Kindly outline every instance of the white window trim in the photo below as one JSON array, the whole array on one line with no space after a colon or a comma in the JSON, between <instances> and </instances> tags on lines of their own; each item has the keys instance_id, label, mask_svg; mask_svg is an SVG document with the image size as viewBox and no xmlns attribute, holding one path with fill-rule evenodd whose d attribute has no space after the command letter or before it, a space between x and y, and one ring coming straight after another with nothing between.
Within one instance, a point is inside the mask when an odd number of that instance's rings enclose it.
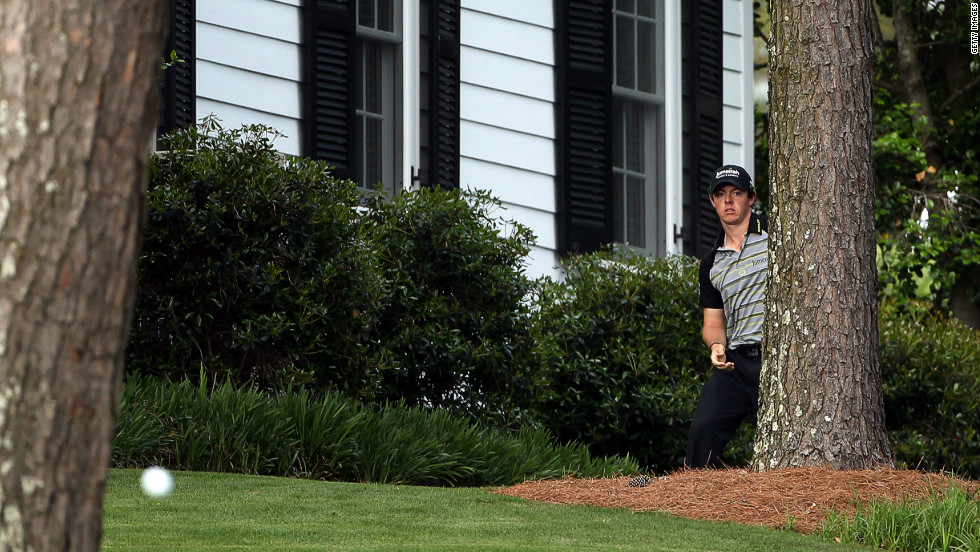
<instances>
[{"instance_id":1,"label":"white window trim","mask_svg":"<svg viewBox=\"0 0 980 552\"><path fill-rule=\"evenodd\" d=\"M420 30L420 9L419 0L401 0L402 39L401 60L402 87L400 97L401 139L396 144L396 162L400 162L398 180L399 188L405 190L413 188L413 173L421 164L421 147L419 134L420 124Z\"/></svg>"},{"instance_id":2,"label":"white window trim","mask_svg":"<svg viewBox=\"0 0 980 552\"><path fill-rule=\"evenodd\" d=\"M420 64L420 45L421 17L419 0L395 0L395 12L394 31L390 33L358 26L358 36L384 42L395 42L394 74L385 73L385 79L393 79L395 97L393 114L395 126L393 152L393 182L385 182L386 188L396 192L413 188L414 173L421 164L421 146L419 133L421 100Z\"/></svg>"},{"instance_id":3,"label":"white window trim","mask_svg":"<svg viewBox=\"0 0 980 552\"><path fill-rule=\"evenodd\" d=\"M681 0L664 0L664 102L663 123L664 135L672 138L664 140L663 165L665 169L665 216L663 233L666 237L666 254L679 254L683 252L683 240L680 235L683 228L683 144L680 138L683 134L682 101L681 32Z\"/></svg>"}]
</instances>

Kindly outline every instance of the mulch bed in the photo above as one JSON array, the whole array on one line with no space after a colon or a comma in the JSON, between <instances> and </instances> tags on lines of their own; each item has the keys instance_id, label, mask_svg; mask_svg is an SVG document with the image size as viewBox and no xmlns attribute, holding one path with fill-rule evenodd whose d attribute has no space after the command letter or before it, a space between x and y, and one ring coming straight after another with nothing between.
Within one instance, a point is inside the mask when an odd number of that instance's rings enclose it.
<instances>
[{"instance_id":1,"label":"mulch bed","mask_svg":"<svg viewBox=\"0 0 980 552\"><path fill-rule=\"evenodd\" d=\"M594 479L567 478L559 480L530 481L493 492L551 503L617 507L635 510L654 510L688 518L782 528L791 520L794 532L809 533L819 529L828 509L850 514L855 513L857 500L866 505L876 500L921 499L948 488L953 480L950 476L909 470L882 470L841 471L828 468L790 468L759 473L743 469L708 470L681 470L666 476L651 478L648 486L628 487L629 477ZM980 491L980 481L958 480L959 484L974 493Z\"/></svg>"}]
</instances>

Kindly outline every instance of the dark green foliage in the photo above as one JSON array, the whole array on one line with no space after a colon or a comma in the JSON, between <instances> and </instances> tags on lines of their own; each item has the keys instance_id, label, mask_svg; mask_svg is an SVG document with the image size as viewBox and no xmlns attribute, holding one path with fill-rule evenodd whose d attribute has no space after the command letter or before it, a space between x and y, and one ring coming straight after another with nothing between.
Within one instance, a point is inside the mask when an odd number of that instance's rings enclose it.
<instances>
[{"instance_id":1,"label":"dark green foliage","mask_svg":"<svg viewBox=\"0 0 980 552\"><path fill-rule=\"evenodd\" d=\"M117 425L113 459L115 465L128 467L160 464L172 469L303 477L341 481L441 485L508 485L530 478L553 478L574 472L588 478L638 472L637 464L629 457L594 458L583 445L556 445L547 430L523 430L518 433L485 428L462 416L438 409L429 411L399 403L375 409L331 392L319 399L305 391L285 391L272 397L252 389L241 389L227 383L209 389L206 384L134 377L127 381Z\"/></svg>"},{"instance_id":2,"label":"dark green foliage","mask_svg":"<svg viewBox=\"0 0 980 552\"><path fill-rule=\"evenodd\" d=\"M674 257L654 259L623 250L569 258L566 264L567 277L561 282L542 280L532 331L537 345L535 363L541 389L536 412L543 422L560 440L587 443L595 455L628 453L653 470L666 471L682 465L687 435L700 387L710 366L700 337L701 315L698 307L697 266L691 258Z\"/></svg>"},{"instance_id":3,"label":"dark green foliage","mask_svg":"<svg viewBox=\"0 0 980 552\"><path fill-rule=\"evenodd\" d=\"M902 71L897 37L886 37L878 46L875 117L876 227L880 249L879 268L881 299L902 300L913 297L929 300L947 312L955 301L954 289L961 290L960 305L967 299L980 305L980 280L974 277L980 265L980 181L975 177L980 171L980 118L975 90L980 67L967 53L966 21L969 17L968 2L949 3L940 9L927 0L904 0L900 2L878 2L883 14L890 15L897 6L904 12L913 32L904 38L915 45L913 54L917 56L931 120L927 119L920 104L905 92L911 76ZM924 210L928 210L928 226L918 224Z\"/></svg>"},{"instance_id":4,"label":"dark green foliage","mask_svg":"<svg viewBox=\"0 0 980 552\"><path fill-rule=\"evenodd\" d=\"M277 132L259 125L224 131L212 120L200 126L177 131L165 138L170 150L153 157L145 249L140 264L140 288L129 353L129 372L195 377L201 369L209 376L268 387L292 380L305 381L323 388L340 388L354 395L372 390L365 366L361 336L370 323L371 308L380 286L368 249L360 235L356 209L361 198L353 184L332 179L323 163L282 156L272 148Z\"/></svg>"},{"instance_id":5,"label":"dark green foliage","mask_svg":"<svg viewBox=\"0 0 980 552\"><path fill-rule=\"evenodd\" d=\"M980 297L980 281L970 277L980 264L980 191L977 185L975 170L949 167L929 168L920 137L930 131L915 116L915 107L895 102L886 90L877 96L875 155L877 177L876 194L876 222L878 249L879 296L882 300L901 301L911 298L928 300L938 307L949 310L953 285L962 285L967 292ZM920 222L925 211L925 223Z\"/></svg>"},{"instance_id":6,"label":"dark green foliage","mask_svg":"<svg viewBox=\"0 0 980 552\"><path fill-rule=\"evenodd\" d=\"M931 471L950 470L961 476L980 478L980 375L980 331L970 329L957 320L933 314L928 306L918 302L900 309L889 303L884 304L880 313L881 364L887 425L893 447L899 460L910 467Z\"/></svg>"},{"instance_id":7,"label":"dark green foliage","mask_svg":"<svg viewBox=\"0 0 980 552\"><path fill-rule=\"evenodd\" d=\"M400 400L427 408L442 407L501 422L517 420L530 392L522 366L528 351L526 297L531 285L523 270L532 235L528 229L513 223L501 234L493 210L500 204L484 193L419 191L371 199L367 206L355 185L331 178L323 163L283 157L272 148L276 132L260 125L225 131L212 119L166 137L170 151L153 158L145 252L140 263L140 291L129 351L128 373L197 378L198 374L268 390L297 382L318 390L336 389L356 398L377 402Z\"/></svg>"},{"instance_id":8,"label":"dark green foliage","mask_svg":"<svg viewBox=\"0 0 980 552\"><path fill-rule=\"evenodd\" d=\"M398 195L393 200L376 199L364 217L365 232L369 235L384 277L384 292L372 331L380 371L381 397L426 407L447 407L481 418L514 419L528 392L528 379L521 363L528 350L527 326L528 310L523 301L532 286L524 273L524 264L533 236L527 228L512 223L501 233L493 211L500 204L483 192L435 191L424 190Z\"/></svg>"}]
</instances>

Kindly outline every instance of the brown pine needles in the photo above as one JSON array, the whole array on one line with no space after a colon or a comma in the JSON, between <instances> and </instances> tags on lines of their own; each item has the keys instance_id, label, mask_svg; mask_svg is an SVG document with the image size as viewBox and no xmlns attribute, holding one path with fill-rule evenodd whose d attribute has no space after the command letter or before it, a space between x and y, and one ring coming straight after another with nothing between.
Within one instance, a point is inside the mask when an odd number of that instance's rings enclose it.
<instances>
[{"instance_id":1,"label":"brown pine needles","mask_svg":"<svg viewBox=\"0 0 980 552\"><path fill-rule=\"evenodd\" d=\"M959 479L943 474L888 469L853 471L841 471L828 468L792 468L759 473L744 469L706 470L681 470L662 477L652 477L648 486L627 487L630 477L595 479L575 479L530 481L494 491L500 494L551 503L617 507L635 510L653 510L698 520L721 521L780 528L788 527L797 532L810 533L820 528L828 509L853 515L858 502L867 505L875 501L926 498L947 489L955 482L972 493L980 492L980 482Z\"/></svg>"}]
</instances>

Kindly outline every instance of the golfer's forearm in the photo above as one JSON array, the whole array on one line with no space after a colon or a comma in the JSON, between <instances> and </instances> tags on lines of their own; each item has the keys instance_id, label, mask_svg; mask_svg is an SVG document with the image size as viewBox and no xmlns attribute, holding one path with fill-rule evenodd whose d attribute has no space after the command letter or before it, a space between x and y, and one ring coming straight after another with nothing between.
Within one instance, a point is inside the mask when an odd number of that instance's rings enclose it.
<instances>
[{"instance_id":1,"label":"golfer's forearm","mask_svg":"<svg viewBox=\"0 0 980 552\"><path fill-rule=\"evenodd\" d=\"M710 348L713 343L720 343L727 347L727 339L724 331L713 331L706 329L702 331L702 338L705 345Z\"/></svg>"},{"instance_id":2,"label":"golfer's forearm","mask_svg":"<svg viewBox=\"0 0 980 552\"><path fill-rule=\"evenodd\" d=\"M724 311L720 309L712 309L704 308L703 313L702 338L706 346L710 348L713 343L720 343L727 346L726 332Z\"/></svg>"}]
</instances>

